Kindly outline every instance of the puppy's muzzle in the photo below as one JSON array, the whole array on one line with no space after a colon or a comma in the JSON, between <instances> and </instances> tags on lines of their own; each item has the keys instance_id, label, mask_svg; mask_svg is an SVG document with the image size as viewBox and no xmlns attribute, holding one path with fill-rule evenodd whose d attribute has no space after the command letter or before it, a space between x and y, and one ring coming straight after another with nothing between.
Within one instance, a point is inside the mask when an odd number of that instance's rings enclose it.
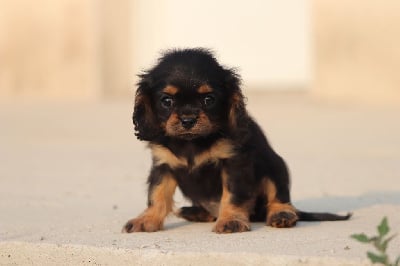
<instances>
[{"instance_id":1,"label":"puppy's muzzle","mask_svg":"<svg viewBox=\"0 0 400 266\"><path fill-rule=\"evenodd\" d=\"M193 127L197 122L197 117L195 116L183 116L179 118L183 127L186 129L189 129Z\"/></svg>"}]
</instances>

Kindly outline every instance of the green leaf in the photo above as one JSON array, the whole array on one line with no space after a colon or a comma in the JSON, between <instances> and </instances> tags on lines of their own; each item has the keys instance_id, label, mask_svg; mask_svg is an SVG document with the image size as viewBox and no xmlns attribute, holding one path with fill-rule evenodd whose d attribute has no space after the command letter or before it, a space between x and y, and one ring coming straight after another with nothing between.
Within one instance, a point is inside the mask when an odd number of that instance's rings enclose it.
<instances>
[{"instance_id":1,"label":"green leaf","mask_svg":"<svg viewBox=\"0 0 400 266\"><path fill-rule=\"evenodd\" d=\"M385 252L387 248L388 243L395 237L396 237L396 233L395 235L393 235L388 238L382 242L381 247L383 252Z\"/></svg>"},{"instance_id":2,"label":"green leaf","mask_svg":"<svg viewBox=\"0 0 400 266\"><path fill-rule=\"evenodd\" d=\"M387 218L388 217L384 217L380 224L377 228L380 236L382 236L386 235L389 231L390 229L388 225Z\"/></svg>"},{"instance_id":3,"label":"green leaf","mask_svg":"<svg viewBox=\"0 0 400 266\"><path fill-rule=\"evenodd\" d=\"M387 261L387 255L383 254L385 255L378 255L371 252L367 252L367 255L369 259L370 259L372 263L380 263L385 264Z\"/></svg>"},{"instance_id":4,"label":"green leaf","mask_svg":"<svg viewBox=\"0 0 400 266\"><path fill-rule=\"evenodd\" d=\"M366 234L363 233L359 234L354 234L350 236L360 242L365 243L369 243L371 241Z\"/></svg>"},{"instance_id":5,"label":"green leaf","mask_svg":"<svg viewBox=\"0 0 400 266\"><path fill-rule=\"evenodd\" d=\"M351 235L350 237L362 243L371 243L376 249L376 253L371 252L367 252L367 256L373 264L377 263L382 264L386 266L400 266L400 257L399 255L393 263L392 263L386 251L391 240L396 237L396 234L388 237L384 237L389 234L390 228L388 222L387 217L384 217L381 222L377 227L378 235L369 237L365 233Z\"/></svg>"},{"instance_id":6,"label":"green leaf","mask_svg":"<svg viewBox=\"0 0 400 266\"><path fill-rule=\"evenodd\" d=\"M373 242L374 247L379 251L383 253L383 250L381 242L382 238L383 237L375 237L372 242Z\"/></svg>"}]
</instances>

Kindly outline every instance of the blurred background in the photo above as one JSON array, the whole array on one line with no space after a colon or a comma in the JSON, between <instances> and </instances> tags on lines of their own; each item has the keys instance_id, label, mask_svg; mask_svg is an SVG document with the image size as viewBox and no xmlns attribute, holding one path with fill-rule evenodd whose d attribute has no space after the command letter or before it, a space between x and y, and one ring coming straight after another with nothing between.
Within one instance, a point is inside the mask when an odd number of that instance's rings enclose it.
<instances>
[{"instance_id":1,"label":"blurred background","mask_svg":"<svg viewBox=\"0 0 400 266\"><path fill-rule=\"evenodd\" d=\"M142 70L151 67L162 51L170 48L207 47L215 51L220 61L228 66L237 67L244 81L244 89L248 91L300 91L315 98L329 101L377 104L395 104L400 102L400 2L393 0L382 1L368 0L336 1L332 0L295 0L197 1L173 0L121 0L117 1L95 0L36 0L0 0L0 101L17 100L94 100L132 97L137 74Z\"/></svg>"},{"instance_id":2,"label":"blurred background","mask_svg":"<svg viewBox=\"0 0 400 266\"><path fill-rule=\"evenodd\" d=\"M146 204L146 179L151 163L151 156L146 144L135 139L132 121L133 99L138 73L153 66L161 52L171 48L206 47L214 50L220 63L237 68L243 79L243 88L249 112L265 131L274 148L288 163L292 178L292 199L297 208L314 211L354 212L354 218L344 226L337 226L337 231L321 230L325 236L318 238L313 226L305 226L308 243L328 243L326 234L337 237L338 248L334 250L323 245L302 245L306 250L298 253L319 256L365 256L365 252L347 243L350 234L374 229L383 216L388 216L395 232L400 232L399 210L400 134L400 86L400 0L355 0L200 0L0 0L0 245L2 240L78 244L129 248L136 247L135 238L122 237L120 227L129 219L141 212ZM283 241L285 253L289 242L298 250L298 241ZM177 207L187 204L178 194L175 200ZM181 241L177 238L180 246L194 241ZM181 226L172 226L179 232Z\"/></svg>"}]
</instances>

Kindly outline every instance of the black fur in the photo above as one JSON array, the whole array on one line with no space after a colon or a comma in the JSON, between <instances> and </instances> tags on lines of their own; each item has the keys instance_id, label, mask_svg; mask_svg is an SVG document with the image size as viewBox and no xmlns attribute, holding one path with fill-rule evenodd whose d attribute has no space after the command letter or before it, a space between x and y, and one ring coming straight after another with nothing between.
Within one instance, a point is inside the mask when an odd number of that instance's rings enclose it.
<instances>
[{"instance_id":1,"label":"black fur","mask_svg":"<svg viewBox=\"0 0 400 266\"><path fill-rule=\"evenodd\" d=\"M164 176L171 175L184 195L193 202L193 207L184 207L178 215L192 221L199 217L198 221L210 220L207 215L207 206L221 201L224 185L230 194L229 202L230 206L241 208L251 221L266 221L269 210L268 193L265 188L266 181L272 182L276 196L273 200L290 207L289 173L284 161L271 147L259 126L247 113L240 86L240 79L234 70L220 65L209 50L200 49L170 50L162 56L154 67L142 74L137 90L133 118L137 138L159 147L163 147L184 163L180 165L173 165L167 161L158 164L159 158L155 155L151 172L148 180L149 188L149 208L154 204L151 199L153 188L160 184ZM322 213L309 213L298 211L292 212L283 210L272 217L269 224L279 227L289 227L294 225L297 220L311 221L336 220L347 220L350 216ZM194 118L197 123L203 113L205 119L204 126L199 126L198 130L188 130L175 135L174 130L167 130L169 119L175 114L180 122L186 117ZM213 149L222 140L227 141L232 149L231 153L215 157L196 166L196 161L201 154ZM219 232L228 232L245 231L247 227L236 221L228 221ZM133 229L138 222L136 218L127 223L124 231L145 231L146 222L142 222L139 228ZM163 91L168 85L177 89L177 93L172 95L167 94ZM211 92L199 93L200 86L209 86ZM224 172L227 177L225 186L222 176ZM218 218L215 213L209 216Z\"/></svg>"}]
</instances>

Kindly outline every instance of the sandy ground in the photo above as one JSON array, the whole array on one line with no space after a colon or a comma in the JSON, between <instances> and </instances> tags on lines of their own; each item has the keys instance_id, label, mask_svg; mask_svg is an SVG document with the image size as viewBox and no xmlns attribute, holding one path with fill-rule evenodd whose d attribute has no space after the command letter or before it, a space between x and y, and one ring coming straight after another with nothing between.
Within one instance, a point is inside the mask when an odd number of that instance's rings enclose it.
<instances>
[{"instance_id":1,"label":"sandy ground","mask_svg":"<svg viewBox=\"0 0 400 266\"><path fill-rule=\"evenodd\" d=\"M248 97L248 108L267 134L273 146L286 159L292 174L292 199L297 208L314 211L354 212L353 219L344 222L302 223L291 229L275 229L259 223L252 224L252 231L238 234L220 235L211 232L212 223L190 223L172 216L167 219L165 231L154 233L120 234L122 225L144 209L146 200L146 179L150 163L149 151L134 137L131 122L132 102L74 103L25 103L0 105L0 265L263 265L368 265L365 254L370 248L349 238L350 234L362 232L372 235L383 216L387 216L393 232L400 232L400 107L359 107L345 104L335 105L314 101L301 94L266 94L250 93ZM400 254L400 235L390 245L389 251L392 256ZM175 198L177 207L184 205L185 201L179 193Z\"/></svg>"}]
</instances>

